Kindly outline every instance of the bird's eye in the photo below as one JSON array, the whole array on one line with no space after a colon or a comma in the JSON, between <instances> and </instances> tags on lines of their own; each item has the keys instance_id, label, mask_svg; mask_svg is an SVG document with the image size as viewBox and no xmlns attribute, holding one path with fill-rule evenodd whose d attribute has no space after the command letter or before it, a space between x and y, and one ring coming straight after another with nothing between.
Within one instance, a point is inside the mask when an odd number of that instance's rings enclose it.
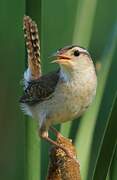
<instances>
[{"instance_id":1,"label":"bird's eye","mask_svg":"<svg viewBox=\"0 0 117 180\"><path fill-rule=\"evenodd\" d=\"M77 50L74 51L74 56L79 56L80 54L81 53Z\"/></svg>"}]
</instances>

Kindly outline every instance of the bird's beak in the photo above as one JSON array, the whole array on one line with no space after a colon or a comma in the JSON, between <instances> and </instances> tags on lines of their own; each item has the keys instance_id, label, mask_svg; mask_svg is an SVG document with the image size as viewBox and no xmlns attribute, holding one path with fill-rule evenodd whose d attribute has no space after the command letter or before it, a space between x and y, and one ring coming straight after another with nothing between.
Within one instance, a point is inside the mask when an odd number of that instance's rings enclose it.
<instances>
[{"instance_id":1,"label":"bird's beak","mask_svg":"<svg viewBox=\"0 0 117 180\"><path fill-rule=\"evenodd\" d=\"M69 63L67 62L71 59L68 55L62 54L61 55L59 52L55 53L50 57L54 57L58 59L52 61L52 63L64 64Z\"/></svg>"}]
</instances>

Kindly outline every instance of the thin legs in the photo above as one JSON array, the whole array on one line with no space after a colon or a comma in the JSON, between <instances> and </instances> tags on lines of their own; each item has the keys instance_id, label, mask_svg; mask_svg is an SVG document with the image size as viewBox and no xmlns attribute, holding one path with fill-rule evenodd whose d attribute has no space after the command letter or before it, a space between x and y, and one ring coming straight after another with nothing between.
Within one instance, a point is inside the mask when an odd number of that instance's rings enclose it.
<instances>
[{"instance_id":1,"label":"thin legs","mask_svg":"<svg viewBox=\"0 0 117 180\"><path fill-rule=\"evenodd\" d=\"M74 158L72 154L69 152L71 151L69 151L64 147L63 146L58 144L57 142L53 140L48 136L48 132L44 131L40 133L41 138L42 138L49 142L49 143L54 145L59 148L63 150L69 158L75 159L76 162L76 158ZM51 127L50 129L57 137L58 138L62 136L60 133L61 132L58 132L55 128Z\"/></svg>"}]
</instances>

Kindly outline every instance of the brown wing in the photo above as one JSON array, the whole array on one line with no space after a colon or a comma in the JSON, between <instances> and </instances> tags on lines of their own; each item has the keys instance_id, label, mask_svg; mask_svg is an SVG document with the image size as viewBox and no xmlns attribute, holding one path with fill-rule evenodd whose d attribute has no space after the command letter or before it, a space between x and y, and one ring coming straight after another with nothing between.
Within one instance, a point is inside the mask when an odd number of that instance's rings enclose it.
<instances>
[{"instance_id":1,"label":"brown wing","mask_svg":"<svg viewBox=\"0 0 117 180\"><path fill-rule=\"evenodd\" d=\"M24 94L20 99L20 103L27 103L29 105L33 105L37 103L41 102L47 99L48 98L50 98L56 87L57 83L59 79L59 71L55 71L57 72L50 73L41 77L40 78L40 79L29 82L29 84L27 88L25 89Z\"/></svg>"}]
</instances>

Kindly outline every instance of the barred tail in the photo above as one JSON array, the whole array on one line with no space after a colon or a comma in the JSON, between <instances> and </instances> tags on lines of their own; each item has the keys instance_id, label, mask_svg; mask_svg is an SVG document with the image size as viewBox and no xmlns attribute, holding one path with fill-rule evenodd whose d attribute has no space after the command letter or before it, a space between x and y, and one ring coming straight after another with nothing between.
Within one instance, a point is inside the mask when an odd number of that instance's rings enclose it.
<instances>
[{"instance_id":1,"label":"barred tail","mask_svg":"<svg viewBox=\"0 0 117 180\"><path fill-rule=\"evenodd\" d=\"M29 16L24 16L23 22L24 36L26 41L26 45L28 56L28 68L24 75L24 79L29 81L30 80L38 79L41 75L41 68L40 51L40 44L39 40L37 24L33 21L32 20Z\"/></svg>"}]
</instances>

